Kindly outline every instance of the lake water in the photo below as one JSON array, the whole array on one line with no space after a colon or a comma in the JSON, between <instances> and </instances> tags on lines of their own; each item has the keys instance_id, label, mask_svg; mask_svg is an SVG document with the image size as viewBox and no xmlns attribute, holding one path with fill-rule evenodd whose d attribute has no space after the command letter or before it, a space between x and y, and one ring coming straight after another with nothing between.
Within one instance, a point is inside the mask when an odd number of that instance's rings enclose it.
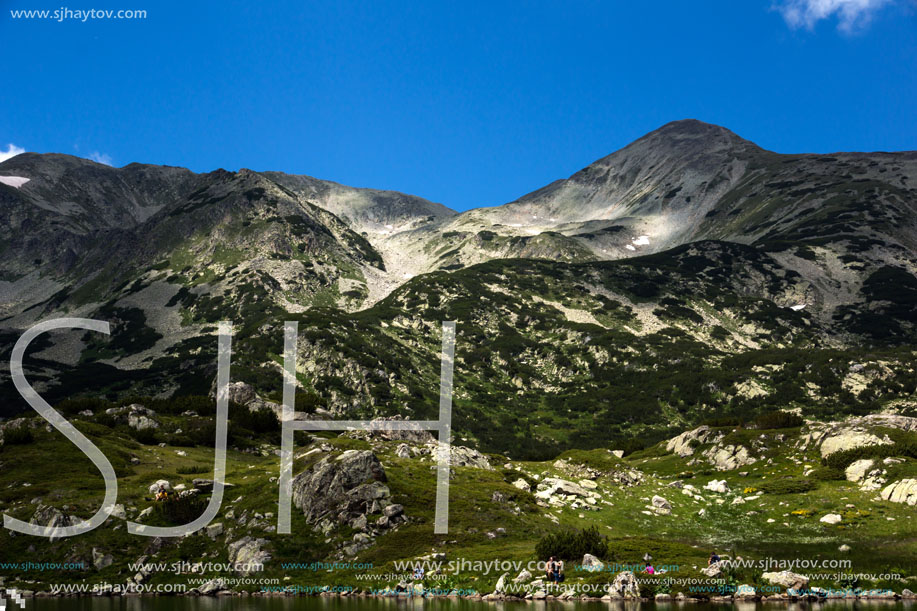
<instances>
[{"instance_id":1,"label":"lake water","mask_svg":"<svg viewBox=\"0 0 917 611\"><path fill-rule=\"evenodd\" d=\"M536 611L703 611L722 610L728 607L741 611L785 610L790 611L917 611L917 605L912 601L887 602L879 601L846 601L818 603L749 603L725 604L676 603L572 602L551 601L491 603L464 599L424 599L308 597L227 597L219 598L197 597L113 597L109 598L47 598L27 599L25 611L283 611L522 611L529 609ZM7 611L19 611L19 606L7 606Z\"/></svg>"}]
</instances>

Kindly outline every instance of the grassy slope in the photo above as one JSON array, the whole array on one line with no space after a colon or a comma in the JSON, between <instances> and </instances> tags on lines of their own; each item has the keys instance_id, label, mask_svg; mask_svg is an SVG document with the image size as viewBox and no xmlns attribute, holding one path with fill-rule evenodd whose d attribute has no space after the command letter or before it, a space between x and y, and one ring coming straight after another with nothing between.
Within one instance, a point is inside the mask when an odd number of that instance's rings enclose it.
<instances>
[{"instance_id":1,"label":"grassy slope","mask_svg":"<svg viewBox=\"0 0 917 611\"><path fill-rule=\"evenodd\" d=\"M763 440L767 448L745 476L694 466L656 446L618 461L607 450L573 451L564 455L570 463L587 465L605 474L629 465L647 475L639 486L622 488L604 475L597 480L604 500L595 511L538 507L533 496L510 485L520 474L569 477L548 462L512 461L512 469L503 469L504 458L493 456L496 471L457 467L451 487L450 533L446 536L433 535L434 477L431 461L395 457L396 443L336 437L323 440L337 450L374 447L386 470L395 501L403 504L412 522L378 538L376 545L360 553L355 560L373 563L378 585L389 585L380 576L394 571L393 560L415 558L435 550L446 552L449 559L532 561L538 536L557 528L596 526L611 539L609 562L637 562L649 552L658 564L679 564L678 577L697 576L711 550L758 558L851 558L854 572L897 572L907 575L917 574L917 531L914 508L875 500L876 496L844 481L818 481L814 490L793 494L762 494L759 499L738 505L715 503L719 494L700 490L707 502L696 501L665 485L678 478L699 488L712 479L726 479L733 490L758 487L781 476L801 476L806 467L820 465L816 450L801 452L791 446L799 430L767 431L767 435L786 434L785 444ZM165 545L154 561L227 561L226 543L248 534L268 539L274 557L259 577L289 578L281 584L354 585L366 587L374 582L356 581L352 571L282 570L281 563L332 559L334 543L353 534L344 528L327 541L313 532L295 508L292 535L279 536L260 527L251 531L224 517L227 511L276 514L278 460L266 445L257 453L230 451L228 462L228 489L219 519L230 532L213 541L199 534ZM66 513L88 516L101 496L101 479L89 461L59 435L40 429L31 444L4 447L0 455L0 510L27 520L34 511L33 498L68 509ZM112 519L90 534L53 543L0 530L1 561L68 562L91 559L92 547L115 555L115 564L103 570L44 572L0 571L7 583L40 590L48 583L88 581L122 583L132 574L125 565L144 554L150 539L127 535L122 520ZM151 504L146 487L158 478L168 479L173 485L208 475L179 473L211 468L212 450L205 447L184 448L141 445L98 424L76 422L105 452L119 472L119 501L128 507L129 518ZM427 585L467 587L490 592L499 574L477 575L467 572ZM674 507L671 516L643 514L653 494L665 496ZM605 582L610 575L568 571L568 581ZM185 582L188 575L156 574L151 582ZM827 513L843 514L843 523L830 527L817 519ZM736 577L743 582L760 583L760 571L746 570ZM505 527L507 536L490 540L486 532ZM836 552L842 542L853 547L849 555ZM907 584L859 584L902 589ZM493 501L493 491L502 492L506 501ZM129 456L140 457L140 465L130 465ZM810 510L809 515L793 515L795 510ZM522 510L517 516L509 509L515 504ZM299 459L296 472L308 466ZM166 523L155 517L147 523Z\"/></svg>"}]
</instances>

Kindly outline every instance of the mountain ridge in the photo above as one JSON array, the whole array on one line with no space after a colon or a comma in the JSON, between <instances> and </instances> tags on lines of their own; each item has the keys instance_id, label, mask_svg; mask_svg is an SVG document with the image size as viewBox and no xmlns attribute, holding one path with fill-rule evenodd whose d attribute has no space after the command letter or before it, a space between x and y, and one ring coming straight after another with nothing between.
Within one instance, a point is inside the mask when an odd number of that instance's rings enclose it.
<instances>
[{"instance_id":1,"label":"mountain ridge","mask_svg":"<svg viewBox=\"0 0 917 611\"><path fill-rule=\"evenodd\" d=\"M659 431L665 422L645 418L637 406L657 402L662 413L688 425L713 408L747 414L786 400L804 410L843 414L892 406L894 388L913 394L894 372L874 381L874 388L842 389L836 368L852 367L857 354L869 354L880 370L912 367L912 355L902 351L917 329L917 154L783 155L763 150L722 127L687 121L671 123L563 179L499 207L456 213L436 203L397 192L356 189L305 176L247 170L205 173L136 164L114 169L64 156L18 156L0 165L0 178L47 164L22 185L0 184L0 330L8 349L21 330L47 317L68 315L110 320L113 337L50 336L37 345L28 366L36 387L59 398L75 393L178 395L207 393L211 387L215 323L231 319L239 325L239 351L234 374L268 401L280 386L278 320L301 320L300 385L313 404L337 416L380 415L428 416L435 399L427 391L437 361L435 335L441 320L460 320L460 363L469 379L456 403L477 417L464 420L459 428L486 448L500 449L490 432L502 422L522 422L538 444L595 444L601 435ZM714 374L724 359L734 359L736 372L715 391L693 384L692 377ZM761 373L777 352L790 362L795 375L775 382ZM568 407L572 418L547 415L540 398L526 395L527 384ZM634 346L695 373L682 379L655 368ZM606 410L603 397L631 397L621 413ZM512 405L520 396L540 405L531 415ZM830 364L815 378L803 365L810 360ZM830 393L795 387L802 381L830 385ZM6 377L1 391L10 404L20 404ZM93 217L110 208L123 223ZM681 391L658 390L675 382Z\"/></svg>"}]
</instances>

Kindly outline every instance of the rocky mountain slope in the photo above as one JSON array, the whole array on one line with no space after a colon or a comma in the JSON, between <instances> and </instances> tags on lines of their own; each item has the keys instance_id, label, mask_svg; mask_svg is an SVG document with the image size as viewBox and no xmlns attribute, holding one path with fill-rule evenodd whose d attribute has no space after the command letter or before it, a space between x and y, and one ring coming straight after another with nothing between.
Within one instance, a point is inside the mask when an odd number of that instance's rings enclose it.
<instances>
[{"instance_id":1,"label":"rocky mountain slope","mask_svg":"<svg viewBox=\"0 0 917 611\"><path fill-rule=\"evenodd\" d=\"M637 434L651 440L714 414L742 416L773 407L792 407L816 417L912 407L917 271L917 153L781 155L763 150L723 128L692 121L673 122L582 170L507 205L456 214L440 205L399 193L351 188L307 177L246 170L203 174L135 164L116 169L62 155L20 155L0 164L0 307L3 360L22 329L43 318L65 315L104 318L114 325L111 339L73 332L54 333L36 343L26 361L31 381L54 402L77 394L206 395L213 385L216 321L230 319L236 324L233 379L250 384L265 402L278 401L282 320L300 320L300 390L305 410L316 414L425 417L435 413L438 370L438 331L441 320L457 320L457 431L484 449L539 457L567 447L596 447ZM0 397L5 414L24 405L7 381Z\"/></svg>"}]
</instances>

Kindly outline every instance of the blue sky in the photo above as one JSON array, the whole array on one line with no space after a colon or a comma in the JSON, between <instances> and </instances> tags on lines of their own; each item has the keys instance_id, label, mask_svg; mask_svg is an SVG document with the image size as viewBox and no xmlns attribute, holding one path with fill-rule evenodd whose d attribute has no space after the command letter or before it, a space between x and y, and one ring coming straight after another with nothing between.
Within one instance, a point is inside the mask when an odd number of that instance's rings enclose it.
<instances>
[{"instance_id":1,"label":"blue sky","mask_svg":"<svg viewBox=\"0 0 917 611\"><path fill-rule=\"evenodd\" d=\"M394 189L419 195L458 209L503 203L573 172L671 120L695 118L725 126L769 149L784 152L917 149L917 6L910 0L753 0L645 2L251 2L169 2L140 0L75 4L0 0L0 39L5 53L0 94L0 152L11 144L29 151L71 153L121 166L134 161L183 166L199 171L246 168L303 173L356 186ZM146 19L12 19L11 9L146 9Z\"/></svg>"}]
</instances>

